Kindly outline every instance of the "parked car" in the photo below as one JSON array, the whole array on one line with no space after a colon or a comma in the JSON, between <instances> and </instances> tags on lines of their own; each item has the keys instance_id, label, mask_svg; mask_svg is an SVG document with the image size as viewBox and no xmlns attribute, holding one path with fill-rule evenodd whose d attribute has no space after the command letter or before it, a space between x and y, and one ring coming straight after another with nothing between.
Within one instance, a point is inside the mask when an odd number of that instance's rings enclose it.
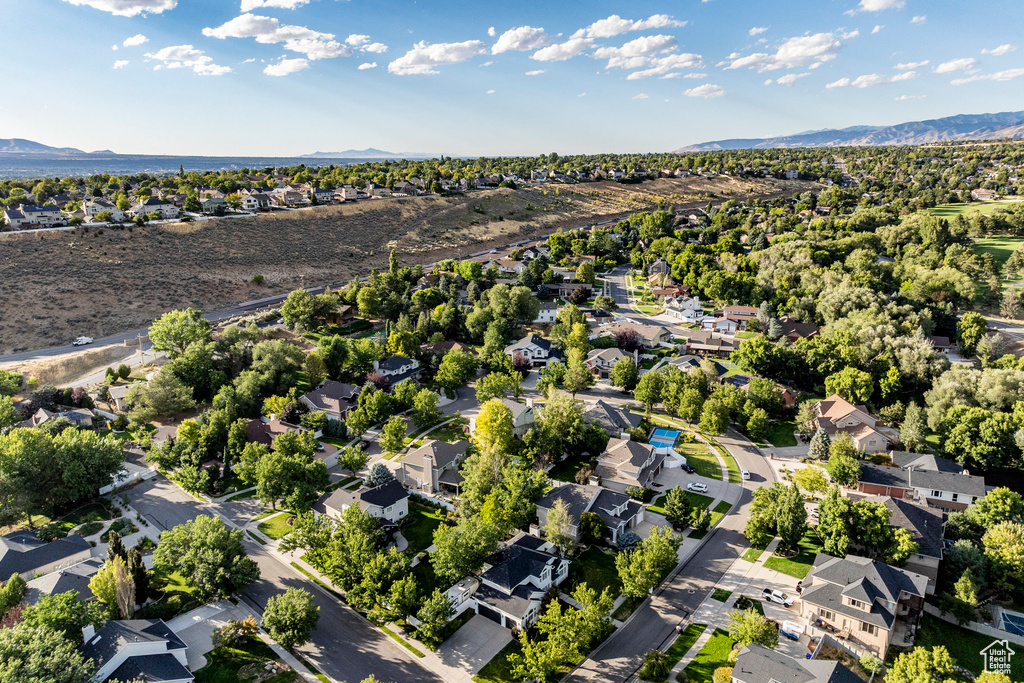
<instances>
[{"instance_id":1,"label":"parked car","mask_svg":"<svg viewBox=\"0 0 1024 683\"><path fill-rule=\"evenodd\" d=\"M687 464L682 464L680 467L686 472L691 474L695 473L695 470L691 465Z\"/></svg>"},{"instance_id":2,"label":"parked car","mask_svg":"<svg viewBox=\"0 0 1024 683\"><path fill-rule=\"evenodd\" d=\"M762 591L762 598L789 608L794 602L792 598L783 592L778 590L773 590L765 587Z\"/></svg>"},{"instance_id":3,"label":"parked car","mask_svg":"<svg viewBox=\"0 0 1024 683\"><path fill-rule=\"evenodd\" d=\"M90 344L95 340L91 337L81 336L72 341L72 345L77 346L81 346Z\"/></svg>"},{"instance_id":4,"label":"parked car","mask_svg":"<svg viewBox=\"0 0 1024 683\"><path fill-rule=\"evenodd\" d=\"M741 473L742 479L748 480L751 479L750 471L746 470L742 470Z\"/></svg>"},{"instance_id":5,"label":"parked car","mask_svg":"<svg viewBox=\"0 0 1024 683\"><path fill-rule=\"evenodd\" d=\"M698 492L706 492L708 489L707 485L699 482L692 482L687 485L687 489L691 491Z\"/></svg>"}]
</instances>

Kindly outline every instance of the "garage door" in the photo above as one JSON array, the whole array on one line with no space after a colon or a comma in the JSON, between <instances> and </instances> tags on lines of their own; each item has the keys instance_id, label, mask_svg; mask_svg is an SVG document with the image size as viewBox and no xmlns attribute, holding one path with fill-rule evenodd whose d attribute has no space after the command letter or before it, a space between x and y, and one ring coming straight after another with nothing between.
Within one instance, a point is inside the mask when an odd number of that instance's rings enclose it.
<instances>
[{"instance_id":1,"label":"garage door","mask_svg":"<svg viewBox=\"0 0 1024 683\"><path fill-rule=\"evenodd\" d=\"M478 603L478 613L483 616L499 624L499 626L502 622L501 614L496 610L482 603Z\"/></svg>"}]
</instances>

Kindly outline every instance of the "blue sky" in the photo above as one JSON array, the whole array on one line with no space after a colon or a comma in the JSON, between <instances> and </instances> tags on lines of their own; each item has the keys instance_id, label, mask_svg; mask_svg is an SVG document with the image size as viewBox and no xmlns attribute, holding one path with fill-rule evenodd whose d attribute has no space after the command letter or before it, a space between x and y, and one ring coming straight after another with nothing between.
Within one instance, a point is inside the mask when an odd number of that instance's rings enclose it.
<instances>
[{"instance_id":1,"label":"blue sky","mask_svg":"<svg viewBox=\"0 0 1024 683\"><path fill-rule=\"evenodd\" d=\"M491 2L367 0L4 0L6 32L0 62L8 95L0 105L0 137L25 137L48 144L128 153L280 156L374 146L385 150L466 156L666 151L694 142L731 137L756 137L862 124L883 124L951 115L1024 109L1024 3L1014 0L965 3L940 0L721 0Z\"/></svg>"}]
</instances>

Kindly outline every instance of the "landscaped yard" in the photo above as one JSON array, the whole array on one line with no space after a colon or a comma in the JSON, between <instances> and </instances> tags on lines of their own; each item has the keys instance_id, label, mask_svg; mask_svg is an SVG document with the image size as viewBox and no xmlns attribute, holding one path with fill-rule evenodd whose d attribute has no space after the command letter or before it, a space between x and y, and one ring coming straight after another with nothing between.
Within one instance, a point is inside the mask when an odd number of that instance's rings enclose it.
<instances>
[{"instance_id":1,"label":"landscaped yard","mask_svg":"<svg viewBox=\"0 0 1024 683\"><path fill-rule=\"evenodd\" d=\"M757 561L763 552L763 550L755 547L751 547L746 551L742 557L743 560L753 563Z\"/></svg>"},{"instance_id":2,"label":"landscaped yard","mask_svg":"<svg viewBox=\"0 0 1024 683\"><path fill-rule=\"evenodd\" d=\"M772 556L763 564L766 568L778 571L798 579L804 579L812 567L815 556L821 549L821 543L814 530L808 529L800 543L800 551L795 557L787 558Z\"/></svg>"},{"instance_id":3,"label":"landscaped yard","mask_svg":"<svg viewBox=\"0 0 1024 683\"><path fill-rule=\"evenodd\" d=\"M767 442L773 446L781 448L797 446L798 444L794 435L795 427L795 421L786 421L784 422L771 422L766 437Z\"/></svg>"},{"instance_id":4,"label":"landscaped yard","mask_svg":"<svg viewBox=\"0 0 1024 683\"><path fill-rule=\"evenodd\" d=\"M684 671L693 683L711 683L715 669L722 667L728 667L728 656L732 649L734 642L729 638L728 633L721 629L717 629L701 650Z\"/></svg>"},{"instance_id":5,"label":"landscaped yard","mask_svg":"<svg viewBox=\"0 0 1024 683\"><path fill-rule=\"evenodd\" d=\"M940 645L945 646L958 665L963 667L975 674L981 674L984 664L980 651L992 642L992 637L977 633L943 621L933 616L925 614L914 645L931 648ZM1016 656L1012 658L1011 681L1024 681L1024 658Z\"/></svg>"},{"instance_id":6,"label":"landscaped yard","mask_svg":"<svg viewBox=\"0 0 1024 683\"><path fill-rule=\"evenodd\" d=\"M259 531L270 538L276 540L280 539L292 531L292 527L286 522L292 515L292 513L285 511L273 517L268 518L258 525Z\"/></svg>"},{"instance_id":7,"label":"landscaped yard","mask_svg":"<svg viewBox=\"0 0 1024 683\"><path fill-rule=\"evenodd\" d=\"M151 595L160 595L158 602L143 607L137 611L136 618L157 618L166 620L200 606L201 602L195 595L195 587L186 581L182 575L176 572L170 574L166 574L155 568L151 585Z\"/></svg>"},{"instance_id":8,"label":"landscaped yard","mask_svg":"<svg viewBox=\"0 0 1024 683\"><path fill-rule=\"evenodd\" d=\"M510 642L472 678L477 683L513 683L518 680L512 674L508 659L509 654L522 654L522 647L519 640L515 639Z\"/></svg>"},{"instance_id":9,"label":"landscaped yard","mask_svg":"<svg viewBox=\"0 0 1024 683\"><path fill-rule=\"evenodd\" d=\"M696 532L691 532L690 537L699 539L704 537L729 511L731 509L731 505L725 501L720 501L712 511L709 527L707 532L700 533Z\"/></svg>"},{"instance_id":10,"label":"landscaped yard","mask_svg":"<svg viewBox=\"0 0 1024 683\"><path fill-rule=\"evenodd\" d=\"M600 593L604 588L608 587L613 597L617 597L621 593L622 584L615 566L615 553L611 551L606 551L596 547L591 547L574 559L570 566L570 573L573 583L577 585L584 582L591 588Z\"/></svg>"},{"instance_id":11,"label":"landscaped yard","mask_svg":"<svg viewBox=\"0 0 1024 683\"><path fill-rule=\"evenodd\" d=\"M409 551L414 554L424 551L433 543L433 532L441 524L444 517L444 511L432 509L415 503L410 503L409 508L408 522L400 531L409 543Z\"/></svg>"},{"instance_id":12,"label":"landscaped yard","mask_svg":"<svg viewBox=\"0 0 1024 683\"><path fill-rule=\"evenodd\" d=\"M724 589L716 588L714 592L712 593L711 598L717 601L724 603L728 600L732 593Z\"/></svg>"},{"instance_id":13,"label":"landscaped yard","mask_svg":"<svg viewBox=\"0 0 1024 683\"><path fill-rule=\"evenodd\" d=\"M690 624L677 638L666 652L667 660L667 667L671 670L690 649L699 638L706 628L706 624Z\"/></svg>"},{"instance_id":14,"label":"landscaped yard","mask_svg":"<svg viewBox=\"0 0 1024 683\"><path fill-rule=\"evenodd\" d=\"M468 420L463 419L451 422L429 433L426 437L427 440L436 440L451 443L461 440L466 440L467 438L462 426L468 424Z\"/></svg>"},{"instance_id":15,"label":"landscaped yard","mask_svg":"<svg viewBox=\"0 0 1024 683\"><path fill-rule=\"evenodd\" d=\"M549 478L554 480L571 483L575 483L575 473L586 463L582 459L574 458L568 458L555 464L547 473Z\"/></svg>"},{"instance_id":16,"label":"landscaped yard","mask_svg":"<svg viewBox=\"0 0 1024 683\"><path fill-rule=\"evenodd\" d=\"M207 665L195 672L195 683L246 683L254 680L262 673L267 662L275 662L278 658L271 648L260 640L255 638L247 638L232 647L217 648L206 655ZM263 683L292 683L302 680L297 673L288 669L267 678L261 679Z\"/></svg>"},{"instance_id":17,"label":"landscaped yard","mask_svg":"<svg viewBox=\"0 0 1024 683\"><path fill-rule=\"evenodd\" d=\"M698 442L688 444L679 442L675 445L675 450L685 457L688 464L695 468L697 475L722 480L722 472L720 464L715 454L711 453L705 444Z\"/></svg>"}]
</instances>

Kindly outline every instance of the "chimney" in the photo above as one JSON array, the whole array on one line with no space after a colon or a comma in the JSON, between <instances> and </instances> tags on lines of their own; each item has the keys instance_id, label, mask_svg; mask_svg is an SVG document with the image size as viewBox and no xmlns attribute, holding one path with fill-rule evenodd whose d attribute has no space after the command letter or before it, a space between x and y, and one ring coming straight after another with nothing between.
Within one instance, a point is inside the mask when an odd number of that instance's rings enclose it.
<instances>
[{"instance_id":1,"label":"chimney","mask_svg":"<svg viewBox=\"0 0 1024 683\"><path fill-rule=\"evenodd\" d=\"M526 398L526 407L532 409L534 406L534 399L532 398Z\"/></svg>"},{"instance_id":2,"label":"chimney","mask_svg":"<svg viewBox=\"0 0 1024 683\"><path fill-rule=\"evenodd\" d=\"M590 475L588 482L589 485L594 486L600 486L600 477L595 473Z\"/></svg>"},{"instance_id":3,"label":"chimney","mask_svg":"<svg viewBox=\"0 0 1024 683\"><path fill-rule=\"evenodd\" d=\"M84 626L82 630L83 634L83 640L87 643L95 634L95 628L93 624L89 624Z\"/></svg>"}]
</instances>

